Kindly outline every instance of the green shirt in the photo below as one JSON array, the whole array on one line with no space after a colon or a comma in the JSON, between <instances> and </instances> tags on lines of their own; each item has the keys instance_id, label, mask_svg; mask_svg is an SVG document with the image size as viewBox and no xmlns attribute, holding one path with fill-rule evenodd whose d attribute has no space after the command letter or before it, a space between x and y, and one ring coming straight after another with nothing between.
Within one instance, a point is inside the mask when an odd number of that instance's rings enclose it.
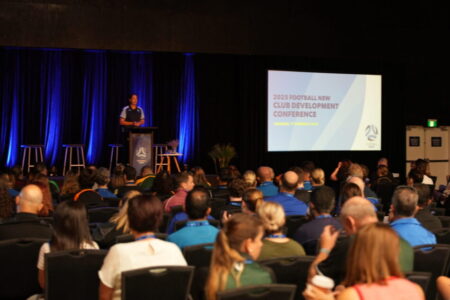
<instances>
[{"instance_id":1,"label":"green shirt","mask_svg":"<svg viewBox=\"0 0 450 300\"><path fill-rule=\"evenodd\" d=\"M272 278L272 274L265 268L255 262L249 263L241 263L243 267L243 271L241 271L240 278L239 273L237 269L233 267L233 268L228 276L226 285L225 290L251 285L267 284L271 284L273 282ZM239 283L236 279L239 277Z\"/></svg>"},{"instance_id":2,"label":"green shirt","mask_svg":"<svg viewBox=\"0 0 450 300\"><path fill-rule=\"evenodd\" d=\"M281 257L300 256L304 256L305 254L304 248L300 244L290 238L288 242L282 243L277 243L264 238L263 244L260 255L258 260L261 260Z\"/></svg>"},{"instance_id":3,"label":"green shirt","mask_svg":"<svg viewBox=\"0 0 450 300\"><path fill-rule=\"evenodd\" d=\"M404 272L411 272L413 271L414 259L414 251L410 244L401 238L400 239L399 262L401 269Z\"/></svg>"}]
</instances>

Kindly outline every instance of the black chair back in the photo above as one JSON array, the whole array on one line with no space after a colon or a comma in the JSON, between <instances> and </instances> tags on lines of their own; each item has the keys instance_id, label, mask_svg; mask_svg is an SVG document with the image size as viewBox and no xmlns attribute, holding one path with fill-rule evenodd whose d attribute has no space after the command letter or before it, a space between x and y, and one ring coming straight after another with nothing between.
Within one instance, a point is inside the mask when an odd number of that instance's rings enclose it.
<instances>
[{"instance_id":1,"label":"black chair back","mask_svg":"<svg viewBox=\"0 0 450 300\"><path fill-rule=\"evenodd\" d=\"M296 232L299 227L308 221L308 219L306 216L296 215L292 215L290 216L286 216L286 222L285 226L287 229L287 233L286 233L288 237L292 238Z\"/></svg>"},{"instance_id":2,"label":"black chair back","mask_svg":"<svg viewBox=\"0 0 450 300\"><path fill-rule=\"evenodd\" d=\"M293 284L297 286L296 299L303 299L301 292L306 288L306 284L308 275L308 271L311 264L315 257L313 256L298 256L294 257L288 257L271 259L259 261L260 264L269 268L273 271L277 280L277 283L288 284Z\"/></svg>"},{"instance_id":3,"label":"black chair back","mask_svg":"<svg viewBox=\"0 0 450 300\"><path fill-rule=\"evenodd\" d=\"M202 244L191 246L185 247L183 250L183 254L188 264L188 265L198 267L196 268L203 267L209 267L212 255L212 252L214 244L212 243L205 243L207 244Z\"/></svg>"},{"instance_id":4,"label":"black chair back","mask_svg":"<svg viewBox=\"0 0 450 300\"><path fill-rule=\"evenodd\" d=\"M295 285L279 284L268 284L264 285L255 285L249 286L218 292L217 297L218 300L274 300L272 299L281 300L290 300L294 299L296 287Z\"/></svg>"},{"instance_id":5,"label":"black chair back","mask_svg":"<svg viewBox=\"0 0 450 300\"><path fill-rule=\"evenodd\" d=\"M182 220L175 223L175 231L177 231L185 226L188 221L189 220ZM212 226L219 228L220 224L220 221L218 220L212 219L208 219L209 224Z\"/></svg>"},{"instance_id":6,"label":"black chair back","mask_svg":"<svg viewBox=\"0 0 450 300\"><path fill-rule=\"evenodd\" d=\"M433 207L435 208L430 208L431 215L432 214L436 216L445 216L446 214L446 209L441 207L437 208L439 207Z\"/></svg>"},{"instance_id":7,"label":"black chair back","mask_svg":"<svg viewBox=\"0 0 450 300\"><path fill-rule=\"evenodd\" d=\"M98 300L98 295L99 279L98 274L107 251L103 250L85 250L68 250L45 254L45 300L52 300L60 299L73 300L80 299L89 300Z\"/></svg>"},{"instance_id":8,"label":"black chair back","mask_svg":"<svg viewBox=\"0 0 450 300\"><path fill-rule=\"evenodd\" d=\"M423 289L424 293L425 294L426 294L428 289L432 274L429 272L407 272L409 273L405 273L405 277L409 280L417 284Z\"/></svg>"},{"instance_id":9,"label":"black chair back","mask_svg":"<svg viewBox=\"0 0 450 300\"><path fill-rule=\"evenodd\" d=\"M442 226L442 227L447 228L449 228L450 226L450 216L442 216L438 215L437 217L440 219Z\"/></svg>"},{"instance_id":10,"label":"black chair back","mask_svg":"<svg viewBox=\"0 0 450 300\"><path fill-rule=\"evenodd\" d=\"M414 266L413 270L416 272L429 272L432 274L431 279L432 284L429 287L426 293L426 299L431 300L437 299L437 292L435 283L438 276L447 275L449 270L450 256L450 245L440 244L434 245L422 245L414 247Z\"/></svg>"},{"instance_id":11,"label":"black chair back","mask_svg":"<svg viewBox=\"0 0 450 300\"><path fill-rule=\"evenodd\" d=\"M2 261L0 269L0 275L2 288L0 288L0 299L25 299L30 296L42 292L38 282L38 270L36 266L37 264L39 251L42 244L49 240L43 239L12 239L10 240L0 241L0 256L2 257Z\"/></svg>"},{"instance_id":12,"label":"black chair back","mask_svg":"<svg viewBox=\"0 0 450 300\"><path fill-rule=\"evenodd\" d=\"M441 244L446 244L450 245L450 228L442 228L440 229L434 230L432 231L435 235L438 243Z\"/></svg>"},{"instance_id":13,"label":"black chair back","mask_svg":"<svg viewBox=\"0 0 450 300\"><path fill-rule=\"evenodd\" d=\"M97 207L99 208L94 208L88 209L88 218L90 223L103 223L108 222L111 217L119 211L120 210L116 207Z\"/></svg>"},{"instance_id":14,"label":"black chair back","mask_svg":"<svg viewBox=\"0 0 450 300\"><path fill-rule=\"evenodd\" d=\"M158 267L144 268L136 270L127 271L122 273L122 300L136 300L159 299L188 299L190 287L192 282L194 267L188 266L160 266Z\"/></svg>"}]
</instances>

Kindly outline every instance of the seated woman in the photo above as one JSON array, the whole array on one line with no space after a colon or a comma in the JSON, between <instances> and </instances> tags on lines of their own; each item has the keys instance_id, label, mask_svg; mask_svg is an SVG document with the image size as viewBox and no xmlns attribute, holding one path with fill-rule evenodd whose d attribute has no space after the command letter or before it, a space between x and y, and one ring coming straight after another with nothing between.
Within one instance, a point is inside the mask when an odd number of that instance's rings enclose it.
<instances>
[{"instance_id":1,"label":"seated woman","mask_svg":"<svg viewBox=\"0 0 450 300\"><path fill-rule=\"evenodd\" d=\"M304 256L305 254L304 248L300 244L284 235L282 230L285 223L285 215L283 207L279 204L274 202L265 202L261 204L257 210L257 214L262 220L265 231L265 236L261 253L258 259L260 260L280 257L299 256Z\"/></svg>"},{"instance_id":2,"label":"seated woman","mask_svg":"<svg viewBox=\"0 0 450 300\"><path fill-rule=\"evenodd\" d=\"M242 208L242 212L248 214L255 214L258 207L264 202L263 197L263 192L255 188L251 188L246 190L243 197Z\"/></svg>"},{"instance_id":3,"label":"seated woman","mask_svg":"<svg viewBox=\"0 0 450 300\"><path fill-rule=\"evenodd\" d=\"M268 284L273 282L272 273L253 261L258 257L262 246L263 227L261 221L255 216L240 213L231 216L217 236L213 251L209 275L206 286L206 294L208 300L213 300L217 298L216 293L220 291L248 285L263 284Z\"/></svg>"},{"instance_id":4,"label":"seated woman","mask_svg":"<svg viewBox=\"0 0 450 300\"><path fill-rule=\"evenodd\" d=\"M116 244L109 251L99 272L100 284L99 290L100 300L121 299L121 273L125 271L148 267L170 265L186 266L187 264L180 250L175 244L157 239L154 234L160 224L163 214L161 201L157 197L140 195L130 199L128 202L128 209L127 213L129 228L136 241L128 243Z\"/></svg>"},{"instance_id":5,"label":"seated woman","mask_svg":"<svg viewBox=\"0 0 450 300\"><path fill-rule=\"evenodd\" d=\"M98 249L98 245L92 241L90 234L85 206L81 202L66 201L61 203L57 206L53 216L53 234L49 243L44 243L40 249L37 267L39 269L38 276L40 287L45 288L45 275L44 254L51 252L73 249Z\"/></svg>"},{"instance_id":6,"label":"seated woman","mask_svg":"<svg viewBox=\"0 0 450 300\"><path fill-rule=\"evenodd\" d=\"M398 236L395 232L388 224L378 223L372 223L364 227L357 233L353 244L348 254L346 277L343 283L347 288L337 295L337 300L381 299L386 300L425 300L423 290L418 285L405 279L401 271L398 259L399 257L400 241ZM330 300L335 299L332 293L325 293L318 288L311 286L303 294L307 300Z\"/></svg>"}]
</instances>

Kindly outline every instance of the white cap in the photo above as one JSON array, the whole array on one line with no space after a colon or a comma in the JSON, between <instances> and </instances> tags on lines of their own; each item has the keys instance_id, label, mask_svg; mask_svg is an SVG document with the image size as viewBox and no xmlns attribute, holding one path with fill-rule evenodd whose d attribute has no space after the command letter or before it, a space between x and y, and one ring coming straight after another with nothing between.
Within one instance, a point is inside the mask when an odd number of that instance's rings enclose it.
<instances>
[{"instance_id":1,"label":"white cap","mask_svg":"<svg viewBox=\"0 0 450 300\"><path fill-rule=\"evenodd\" d=\"M311 283L316 286L322 288L324 288L332 290L334 286L334 282L333 279L330 278L322 275L315 275L312 279Z\"/></svg>"}]
</instances>

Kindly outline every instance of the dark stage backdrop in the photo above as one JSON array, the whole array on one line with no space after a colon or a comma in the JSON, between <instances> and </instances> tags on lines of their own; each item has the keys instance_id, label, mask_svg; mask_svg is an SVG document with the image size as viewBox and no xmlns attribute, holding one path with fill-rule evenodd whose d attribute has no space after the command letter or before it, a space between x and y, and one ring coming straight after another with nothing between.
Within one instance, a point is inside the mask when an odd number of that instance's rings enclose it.
<instances>
[{"instance_id":1,"label":"dark stage backdrop","mask_svg":"<svg viewBox=\"0 0 450 300\"><path fill-rule=\"evenodd\" d=\"M146 126L157 126L156 142L165 142L175 138L180 139L180 149L188 166L199 165L205 167L207 172L214 172L213 164L207 154L215 143L230 143L236 147L239 156L231 162L242 170L255 168L260 165L272 165L278 173L304 160L312 160L329 172L334 168L338 159L349 158L372 167L381 155L390 158L393 171L402 171L405 156L404 137L404 85L405 71L402 65L376 60L323 59L295 57L135 52L14 48L0 48L1 125L0 132L0 164L11 166L20 162L21 155L19 145L25 143L41 143L46 145L45 153L47 164L62 166L62 143L85 143L89 163L106 165L109 157L107 144L119 141L118 116L122 107L126 105L128 92L136 92L139 96L139 102L146 114ZM383 74L383 130L382 151L370 152L298 152L266 153L266 117L267 69L279 69L329 72Z\"/></svg>"}]
</instances>

